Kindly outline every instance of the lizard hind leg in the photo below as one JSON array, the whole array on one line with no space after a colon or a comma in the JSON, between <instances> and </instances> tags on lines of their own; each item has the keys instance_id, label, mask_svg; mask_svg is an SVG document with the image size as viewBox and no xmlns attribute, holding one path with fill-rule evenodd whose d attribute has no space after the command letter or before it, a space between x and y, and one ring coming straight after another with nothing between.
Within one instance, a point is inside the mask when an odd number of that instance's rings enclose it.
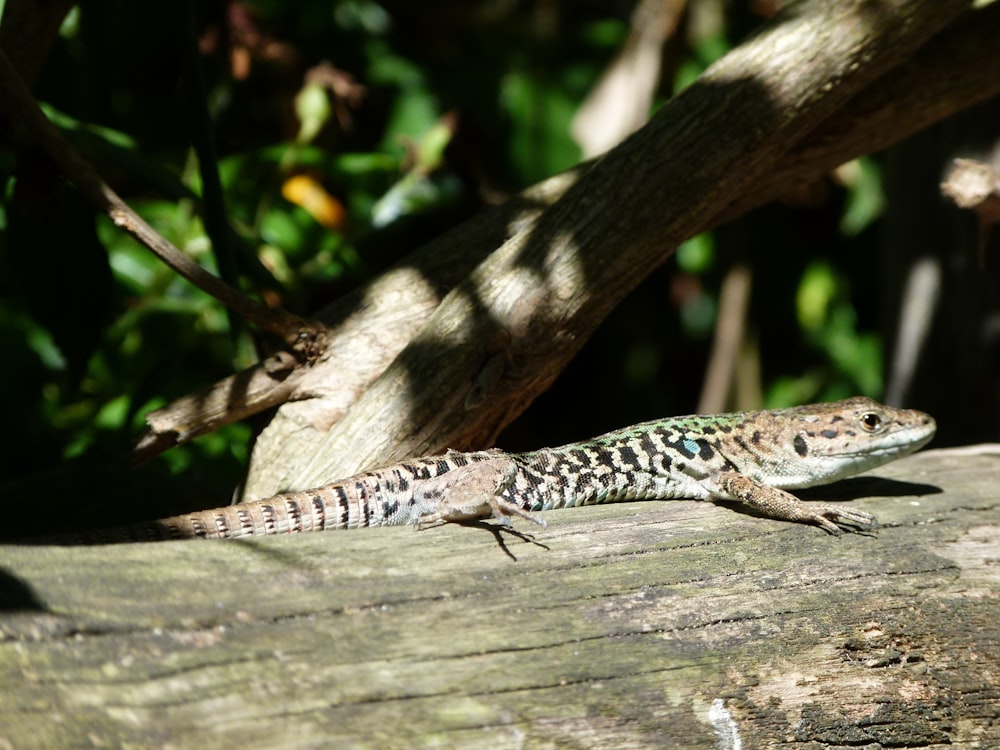
<instances>
[{"instance_id":1,"label":"lizard hind leg","mask_svg":"<svg viewBox=\"0 0 1000 750\"><path fill-rule=\"evenodd\" d=\"M833 535L838 535L843 531L864 532L877 528L877 521L871 514L848 507L826 504L806 503L784 490L760 483L740 473L725 473L718 482L722 497L737 500L764 516L776 519L817 525Z\"/></svg>"},{"instance_id":2,"label":"lizard hind leg","mask_svg":"<svg viewBox=\"0 0 1000 750\"><path fill-rule=\"evenodd\" d=\"M427 481L414 498L419 510L413 522L421 529L437 523L460 522L492 517L506 525L510 525L512 517L517 516L545 526L545 521L502 497L502 493L513 483L517 469L516 464L504 455L498 455L489 459L455 468Z\"/></svg>"}]
</instances>

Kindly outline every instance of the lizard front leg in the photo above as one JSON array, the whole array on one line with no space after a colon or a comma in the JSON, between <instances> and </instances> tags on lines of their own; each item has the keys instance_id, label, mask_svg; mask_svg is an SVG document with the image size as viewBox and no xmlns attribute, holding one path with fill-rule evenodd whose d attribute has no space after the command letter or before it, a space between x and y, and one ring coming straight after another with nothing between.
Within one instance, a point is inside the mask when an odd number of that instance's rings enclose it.
<instances>
[{"instance_id":1,"label":"lizard front leg","mask_svg":"<svg viewBox=\"0 0 1000 750\"><path fill-rule=\"evenodd\" d=\"M855 531L867 531L877 527L877 521L871 514L848 507L825 504L805 503L786 491L760 483L744 475L734 472L728 472L719 477L718 485L721 490L721 497L737 500L763 515L774 519L815 524L832 534L839 535L842 530Z\"/></svg>"},{"instance_id":2,"label":"lizard front leg","mask_svg":"<svg viewBox=\"0 0 1000 750\"><path fill-rule=\"evenodd\" d=\"M502 497L502 493L513 483L517 470L516 464L503 454L490 459L455 468L431 479L424 480L418 489L414 489L414 501L418 508L418 514L414 521L420 529L439 522L459 522L492 517L509 526L511 517L517 516L545 526L545 521Z\"/></svg>"}]
</instances>

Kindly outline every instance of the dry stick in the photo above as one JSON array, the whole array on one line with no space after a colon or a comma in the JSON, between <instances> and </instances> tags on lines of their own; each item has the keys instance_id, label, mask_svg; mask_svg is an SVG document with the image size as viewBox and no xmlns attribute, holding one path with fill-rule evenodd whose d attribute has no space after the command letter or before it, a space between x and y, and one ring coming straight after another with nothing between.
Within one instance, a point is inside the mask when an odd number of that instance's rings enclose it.
<instances>
[{"instance_id":1,"label":"dry stick","mask_svg":"<svg viewBox=\"0 0 1000 750\"><path fill-rule=\"evenodd\" d=\"M147 414L148 429L135 446L132 458L134 464L142 464L162 452L222 426L256 414L266 408L284 403L293 396L311 369L299 367L292 353L282 350L251 367L197 392L183 396L171 404L172 408L166 415L160 409Z\"/></svg>"},{"instance_id":2,"label":"dry stick","mask_svg":"<svg viewBox=\"0 0 1000 750\"><path fill-rule=\"evenodd\" d=\"M69 143L43 113L4 53L0 49L0 102L12 125L22 127L36 139L46 153L96 209L106 214L114 223L152 251L165 263L193 284L215 298L250 322L281 336L298 355L308 360L316 359L324 349L325 329L322 325L302 319L280 308L270 308L248 297L238 290L209 273L158 233L122 200L103 180L96 171Z\"/></svg>"},{"instance_id":3,"label":"dry stick","mask_svg":"<svg viewBox=\"0 0 1000 750\"><path fill-rule=\"evenodd\" d=\"M737 364L746 334L747 312L749 305L752 282L752 271L749 265L741 262L736 264L726 272L719 295L719 312L707 369L698 403L698 413L717 413L726 410L726 401L738 371Z\"/></svg>"},{"instance_id":4,"label":"dry stick","mask_svg":"<svg viewBox=\"0 0 1000 750\"><path fill-rule=\"evenodd\" d=\"M987 244L990 231L994 225L1000 224L1000 175L991 165L968 159L955 159L949 172L941 186L942 193L959 208L973 211L977 215L978 229L977 245L980 271L985 269Z\"/></svg>"}]
</instances>

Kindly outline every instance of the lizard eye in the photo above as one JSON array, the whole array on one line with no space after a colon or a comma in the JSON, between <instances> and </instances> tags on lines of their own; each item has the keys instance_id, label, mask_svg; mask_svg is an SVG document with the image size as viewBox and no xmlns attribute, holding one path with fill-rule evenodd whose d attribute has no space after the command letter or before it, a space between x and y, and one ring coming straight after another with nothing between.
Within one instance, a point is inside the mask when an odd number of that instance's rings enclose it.
<instances>
[{"instance_id":1,"label":"lizard eye","mask_svg":"<svg viewBox=\"0 0 1000 750\"><path fill-rule=\"evenodd\" d=\"M881 418L878 414L871 412L862 415L860 420L864 429L870 432L874 432L878 430L882 422Z\"/></svg>"}]
</instances>

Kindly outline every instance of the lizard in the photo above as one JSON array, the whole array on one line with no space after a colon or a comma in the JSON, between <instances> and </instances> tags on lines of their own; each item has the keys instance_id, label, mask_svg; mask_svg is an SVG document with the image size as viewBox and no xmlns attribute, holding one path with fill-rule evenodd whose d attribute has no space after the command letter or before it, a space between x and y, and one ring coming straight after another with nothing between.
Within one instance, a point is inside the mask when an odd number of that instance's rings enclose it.
<instances>
[{"instance_id":1,"label":"lizard","mask_svg":"<svg viewBox=\"0 0 1000 750\"><path fill-rule=\"evenodd\" d=\"M922 448L936 432L935 419L921 411L892 408L862 396L846 400L781 409L673 417L634 425L582 442L521 453L508 453L495 449L414 458L310 490L285 492L268 498L123 527L80 533L74 537L78 544L193 538L229 538L411 523L423 527L442 522L463 522L492 517L507 525L517 516L546 525L536 512L601 503L640 499L734 500L760 516L815 525L832 534L869 531L878 527L874 516L845 505L804 502L785 490L821 485L869 470Z\"/></svg>"}]
</instances>

